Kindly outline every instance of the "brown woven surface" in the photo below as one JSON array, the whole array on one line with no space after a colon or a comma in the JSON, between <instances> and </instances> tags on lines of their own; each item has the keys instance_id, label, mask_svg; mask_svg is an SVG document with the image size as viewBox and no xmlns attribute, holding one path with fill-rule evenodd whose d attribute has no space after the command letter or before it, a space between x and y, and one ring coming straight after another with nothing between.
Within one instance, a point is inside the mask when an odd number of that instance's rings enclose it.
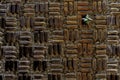
<instances>
[{"instance_id":1,"label":"brown woven surface","mask_svg":"<svg viewBox=\"0 0 120 80\"><path fill-rule=\"evenodd\" d=\"M0 58L0 80L120 80L120 40L120 0L0 0ZM90 20L85 17L89 16ZM87 19L87 22L84 20Z\"/></svg>"}]
</instances>

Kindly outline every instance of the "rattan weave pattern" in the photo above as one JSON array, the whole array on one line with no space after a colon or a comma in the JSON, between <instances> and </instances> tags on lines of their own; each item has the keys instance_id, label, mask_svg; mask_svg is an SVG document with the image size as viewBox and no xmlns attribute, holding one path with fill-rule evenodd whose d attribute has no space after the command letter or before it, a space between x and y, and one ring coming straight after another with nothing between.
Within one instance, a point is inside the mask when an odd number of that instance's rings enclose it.
<instances>
[{"instance_id":1,"label":"rattan weave pattern","mask_svg":"<svg viewBox=\"0 0 120 80\"><path fill-rule=\"evenodd\" d=\"M0 0L0 80L120 80L120 0Z\"/></svg>"}]
</instances>

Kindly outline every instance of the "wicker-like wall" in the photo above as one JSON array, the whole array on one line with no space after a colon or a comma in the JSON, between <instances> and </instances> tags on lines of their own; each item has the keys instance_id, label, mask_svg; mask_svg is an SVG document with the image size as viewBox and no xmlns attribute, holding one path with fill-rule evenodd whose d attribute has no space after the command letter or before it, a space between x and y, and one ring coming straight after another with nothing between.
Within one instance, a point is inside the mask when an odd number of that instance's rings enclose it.
<instances>
[{"instance_id":1,"label":"wicker-like wall","mask_svg":"<svg viewBox=\"0 0 120 80\"><path fill-rule=\"evenodd\" d=\"M0 80L120 80L120 0L0 0Z\"/></svg>"}]
</instances>

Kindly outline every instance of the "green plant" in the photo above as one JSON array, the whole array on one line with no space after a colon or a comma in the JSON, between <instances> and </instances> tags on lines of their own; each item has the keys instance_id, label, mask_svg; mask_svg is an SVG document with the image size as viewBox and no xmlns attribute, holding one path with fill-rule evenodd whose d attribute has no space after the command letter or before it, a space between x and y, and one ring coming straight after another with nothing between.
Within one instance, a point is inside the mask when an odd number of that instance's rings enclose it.
<instances>
[{"instance_id":1,"label":"green plant","mask_svg":"<svg viewBox=\"0 0 120 80\"><path fill-rule=\"evenodd\" d=\"M88 23L94 19L90 18L88 14L84 17L86 18L82 18L83 21L88 24Z\"/></svg>"}]
</instances>

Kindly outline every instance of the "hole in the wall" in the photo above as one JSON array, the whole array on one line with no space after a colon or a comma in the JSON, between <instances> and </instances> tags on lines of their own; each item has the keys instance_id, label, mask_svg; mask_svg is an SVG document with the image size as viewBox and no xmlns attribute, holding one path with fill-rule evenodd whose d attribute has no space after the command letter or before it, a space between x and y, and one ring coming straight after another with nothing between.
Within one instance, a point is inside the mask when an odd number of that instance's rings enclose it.
<instances>
[{"instance_id":1,"label":"hole in the wall","mask_svg":"<svg viewBox=\"0 0 120 80\"><path fill-rule=\"evenodd\" d=\"M3 80L3 78L1 74L0 76L0 80Z\"/></svg>"},{"instance_id":2,"label":"hole in the wall","mask_svg":"<svg viewBox=\"0 0 120 80\"><path fill-rule=\"evenodd\" d=\"M119 80L119 76L117 75L111 75L113 74L109 75L109 78L106 80Z\"/></svg>"},{"instance_id":3,"label":"hole in the wall","mask_svg":"<svg viewBox=\"0 0 120 80\"><path fill-rule=\"evenodd\" d=\"M115 75L115 80L119 80L119 76Z\"/></svg>"},{"instance_id":4,"label":"hole in the wall","mask_svg":"<svg viewBox=\"0 0 120 80\"><path fill-rule=\"evenodd\" d=\"M16 71L17 69L17 61L6 61L5 64L5 71Z\"/></svg>"},{"instance_id":5,"label":"hole in the wall","mask_svg":"<svg viewBox=\"0 0 120 80\"><path fill-rule=\"evenodd\" d=\"M43 71L46 71L47 67L47 62L46 61L42 61L42 67Z\"/></svg>"},{"instance_id":6,"label":"hole in the wall","mask_svg":"<svg viewBox=\"0 0 120 80\"><path fill-rule=\"evenodd\" d=\"M61 44L57 44L58 53L60 56L62 49L62 45Z\"/></svg>"},{"instance_id":7,"label":"hole in the wall","mask_svg":"<svg viewBox=\"0 0 120 80\"><path fill-rule=\"evenodd\" d=\"M2 18L1 17L0 24L3 29L5 26L5 22L6 22L4 18Z\"/></svg>"},{"instance_id":8,"label":"hole in the wall","mask_svg":"<svg viewBox=\"0 0 120 80\"><path fill-rule=\"evenodd\" d=\"M12 71L13 65L12 61L6 61L5 64L5 71L10 71L8 70Z\"/></svg>"},{"instance_id":9,"label":"hole in the wall","mask_svg":"<svg viewBox=\"0 0 120 80\"><path fill-rule=\"evenodd\" d=\"M48 53L50 56L53 52L53 47L52 49L53 45L48 45Z\"/></svg>"},{"instance_id":10,"label":"hole in the wall","mask_svg":"<svg viewBox=\"0 0 120 80\"><path fill-rule=\"evenodd\" d=\"M52 80L56 80L56 75L52 75Z\"/></svg>"},{"instance_id":11,"label":"hole in the wall","mask_svg":"<svg viewBox=\"0 0 120 80\"><path fill-rule=\"evenodd\" d=\"M52 75L50 74L48 74L48 80L52 80Z\"/></svg>"},{"instance_id":12,"label":"hole in the wall","mask_svg":"<svg viewBox=\"0 0 120 80\"><path fill-rule=\"evenodd\" d=\"M40 61L34 61L33 64L33 69L35 72L38 67L39 67Z\"/></svg>"},{"instance_id":13,"label":"hole in the wall","mask_svg":"<svg viewBox=\"0 0 120 80\"><path fill-rule=\"evenodd\" d=\"M84 20L86 17L86 15L82 15L82 25L87 25L87 24Z\"/></svg>"}]
</instances>

